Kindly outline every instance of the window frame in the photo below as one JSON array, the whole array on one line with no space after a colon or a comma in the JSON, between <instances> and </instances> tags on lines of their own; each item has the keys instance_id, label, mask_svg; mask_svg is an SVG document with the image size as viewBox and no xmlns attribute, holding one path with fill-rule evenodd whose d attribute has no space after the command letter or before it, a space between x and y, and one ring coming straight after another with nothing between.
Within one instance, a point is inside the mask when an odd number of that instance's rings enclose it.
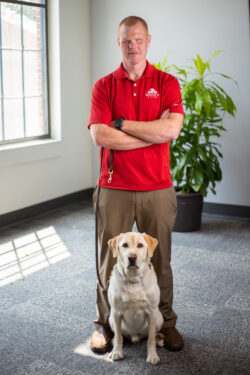
<instances>
[{"instance_id":1,"label":"window frame","mask_svg":"<svg viewBox=\"0 0 250 375\"><path fill-rule=\"evenodd\" d=\"M43 0L45 4L41 3L37 3L32 1L18 0L1 0L1 2L6 3L10 3L14 4L21 5L43 8L45 9L45 48L46 56L45 60L46 66L46 72L45 83L47 87L47 104L46 102L47 111L48 112L44 114L47 116L47 123L48 133L43 135L21 137L7 140L6 139L0 140L0 147L8 145L18 144L31 141L50 140L51 138L51 132L50 109L50 101L49 92L50 94L49 85L49 58L48 53L49 55L48 36L48 0ZM1 87L3 84L3 80L2 67L0 70L1 79L0 81L0 89L3 93L3 87ZM4 129L4 121L3 100L1 101L2 109L1 113L2 119L2 126ZM0 42L2 45L1 36L1 30L0 33ZM0 53L0 61L2 58L2 53ZM4 135L4 130L3 133Z\"/></svg>"}]
</instances>

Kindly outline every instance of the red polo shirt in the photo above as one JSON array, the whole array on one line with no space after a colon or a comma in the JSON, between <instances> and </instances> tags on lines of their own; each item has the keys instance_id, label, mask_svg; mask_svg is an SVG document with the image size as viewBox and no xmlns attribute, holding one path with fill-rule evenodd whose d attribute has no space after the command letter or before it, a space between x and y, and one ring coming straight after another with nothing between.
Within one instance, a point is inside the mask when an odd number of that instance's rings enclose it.
<instances>
[{"instance_id":1,"label":"red polo shirt","mask_svg":"<svg viewBox=\"0 0 250 375\"><path fill-rule=\"evenodd\" d=\"M111 121L122 117L128 120L141 121L152 121L158 119L164 110L168 109L172 112L184 114L182 104L180 87L177 79L169 74L158 70L148 62L143 76L135 82L129 79L126 74L122 64L117 70L105 77L97 81L93 88L91 112L88 126L99 123L110 126ZM104 154L100 186L106 188L142 191L163 189L172 186L170 170L169 142L160 144L156 144L139 149L126 151L114 151L112 183L108 183L109 176L108 170L110 150L105 149Z\"/></svg>"}]
</instances>

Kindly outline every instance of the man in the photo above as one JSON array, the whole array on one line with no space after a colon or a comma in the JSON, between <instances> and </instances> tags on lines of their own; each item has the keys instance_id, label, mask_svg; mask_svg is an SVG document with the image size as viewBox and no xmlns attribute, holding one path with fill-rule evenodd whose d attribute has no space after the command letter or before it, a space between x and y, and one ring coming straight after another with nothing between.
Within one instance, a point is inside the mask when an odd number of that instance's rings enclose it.
<instances>
[{"instance_id":1,"label":"man","mask_svg":"<svg viewBox=\"0 0 250 375\"><path fill-rule=\"evenodd\" d=\"M176 196L172 184L169 166L169 141L177 138L180 132L184 115L179 84L176 78L158 70L148 63L146 56L151 39L146 22L138 17L130 16L121 21L118 31L118 43L122 56L122 62L119 68L114 72L96 82L93 89L89 129L95 145L105 147L100 182L100 193L98 206L100 254L100 274L102 281L106 286L115 261L108 247L108 240L123 232L131 231L135 221L139 232L144 232L158 239L159 243L152 260L156 272L161 294L160 307L164 320L162 331L166 348L170 350L181 350L184 345L183 339L175 327L177 317L172 309L173 295L173 283L170 263L171 257L171 235L176 215ZM96 330L91 339L91 350L103 354L111 348L111 332L108 324L109 308L107 297L107 290L103 290L97 283L97 311ZM113 150L113 159L110 151Z\"/></svg>"}]
</instances>

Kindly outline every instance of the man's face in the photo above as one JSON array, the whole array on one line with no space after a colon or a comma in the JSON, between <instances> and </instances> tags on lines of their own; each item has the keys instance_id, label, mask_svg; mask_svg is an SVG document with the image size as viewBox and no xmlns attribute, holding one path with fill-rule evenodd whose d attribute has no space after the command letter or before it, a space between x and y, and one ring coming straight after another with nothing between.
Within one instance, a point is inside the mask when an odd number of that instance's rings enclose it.
<instances>
[{"instance_id":1,"label":"man's face","mask_svg":"<svg viewBox=\"0 0 250 375\"><path fill-rule=\"evenodd\" d=\"M124 63L127 63L131 65L135 65L141 62L146 60L147 50L150 44L151 36L147 34L145 27L139 22L134 25L129 27L129 26L122 25L120 29L120 36L118 40L118 44L120 47Z\"/></svg>"}]
</instances>

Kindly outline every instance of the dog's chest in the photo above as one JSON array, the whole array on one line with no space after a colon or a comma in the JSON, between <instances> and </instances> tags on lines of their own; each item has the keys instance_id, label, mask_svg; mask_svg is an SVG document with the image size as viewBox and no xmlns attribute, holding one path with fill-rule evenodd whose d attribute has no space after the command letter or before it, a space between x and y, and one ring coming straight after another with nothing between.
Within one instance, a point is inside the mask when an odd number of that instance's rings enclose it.
<instances>
[{"instance_id":1,"label":"dog's chest","mask_svg":"<svg viewBox=\"0 0 250 375\"><path fill-rule=\"evenodd\" d=\"M121 307L123 311L128 310L133 313L136 314L141 313L139 312L144 311L149 307L150 303L148 296L144 289L138 286L133 285L131 286L132 285L125 287L121 294L120 295L120 299Z\"/></svg>"}]
</instances>

